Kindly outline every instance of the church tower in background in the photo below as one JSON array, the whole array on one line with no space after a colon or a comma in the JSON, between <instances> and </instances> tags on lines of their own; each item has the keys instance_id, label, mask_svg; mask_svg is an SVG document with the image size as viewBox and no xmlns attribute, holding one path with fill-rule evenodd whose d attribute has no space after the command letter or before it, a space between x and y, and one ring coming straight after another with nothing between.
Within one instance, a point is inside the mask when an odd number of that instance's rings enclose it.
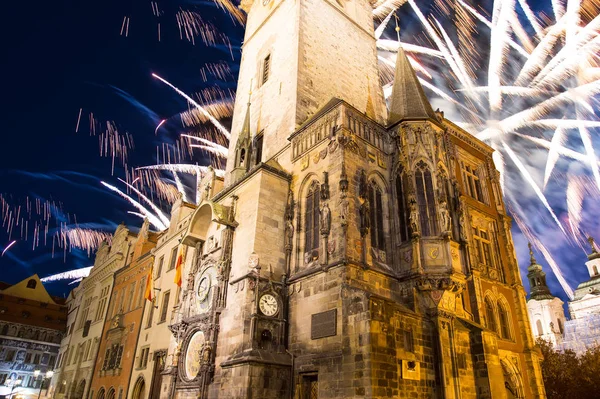
<instances>
[{"instance_id":1,"label":"church tower in background","mask_svg":"<svg viewBox=\"0 0 600 399\"><path fill-rule=\"evenodd\" d=\"M186 222L184 279L170 328L173 333L162 381L161 398L206 398L544 398L538 351L533 340L507 215L500 190L499 175L492 163L492 149L433 110L405 54L399 49L392 95L386 105L380 84L370 0L242 0L242 6L248 15L233 122L229 161L224 179L211 172L201 182L203 201Z\"/></svg>"}]
</instances>

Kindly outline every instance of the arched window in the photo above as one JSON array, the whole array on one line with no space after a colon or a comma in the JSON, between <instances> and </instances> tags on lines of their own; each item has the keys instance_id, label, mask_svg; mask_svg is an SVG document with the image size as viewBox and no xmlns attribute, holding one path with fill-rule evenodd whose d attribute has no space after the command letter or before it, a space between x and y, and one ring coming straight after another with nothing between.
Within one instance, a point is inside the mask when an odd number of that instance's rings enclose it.
<instances>
[{"instance_id":1,"label":"arched window","mask_svg":"<svg viewBox=\"0 0 600 399\"><path fill-rule=\"evenodd\" d=\"M509 316L508 312L504 305L502 303L498 302L498 312L500 327L500 334L502 338L506 339L510 339L510 335Z\"/></svg>"},{"instance_id":2,"label":"arched window","mask_svg":"<svg viewBox=\"0 0 600 399\"><path fill-rule=\"evenodd\" d=\"M559 329L560 334L563 334L564 332L564 328L562 320L559 318L557 318L557 322Z\"/></svg>"},{"instance_id":3,"label":"arched window","mask_svg":"<svg viewBox=\"0 0 600 399\"><path fill-rule=\"evenodd\" d=\"M378 185L372 182L369 188L370 217L371 227L370 231L371 239L371 246L376 249L381 250L385 250L384 232L383 223L383 209L382 192Z\"/></svg>"},{"instance_id":4,"label":"arched window","mask_svg":"<svg viewBox=\"0 0 600 399\"><path fill-rule=\"evenodd\" d=\"M27 288L34 289L36 288L37 283L35 279L30 279L27 284Z\"/></svg>"},{"instance_id":5,"label":"arched window","mask_svg":"<svg viewBox=\"0 0 600 399\"><path fill-rule=\"evenodd\" d=\"M396 179L396 188L399 222L400 238L402 242L407 241L409 237L409 231L410 227L408 211L406 204L406 198L405 193L408 193L407 186L407 181L406 176L403 172L402 166L400 167L398 175Z\"/></svg>"},{"instance_id":6,"label":"arched window","mask_svg":"<svg viewBox=\"0 0 600 399\"><path fill-rule=\"evenodd\" d=\"M593 265L593 268L594 276L596 276L600 273L598 273L598 269L596 265Z\"/></svg>"},{"instance_id":7,"label":"arched window","mask_svg":"<svg viewBox=\"0 0 600 399\"><path fill-rule=\"evenodd\" d=\"M543 329L541 321L539 319L536 321L537 333L538 331L538 336L542 336L543 334Z\"/></svg>"},{"instance_id":8,"label":"arched window","mask_svg":"<svg viewBox=\"0 0 600 399\"><path fill-rule=\"evenodd\" d=\"M305 222L305 252L311 252L319 249L319 227L320 205L320 187L319 183L315 181L311 185L308 193L306 197Z\"/></svg>"},{"instance_id":9,"label":"arched window","mask_svg":"<svg viewBox=\"0 0 600 399\"><path fill-rule=\"evenodd\" d=\"M434 194L431 173L424 162L420 161L417 165L417 169L415 172L415 184L416 188L417 202L419 209L419 218L421 226L421 232L422 236L431 236L437 234L437 228L435 207Z\"/></svg>"},{"instance_id":10,"label":"arched window","mask_svg":"<svg viewBox=\"0 0 600 399\"><path fill-rule=\"evenodd\" d=\"M491 300L487 299L486 298L485 303L486 317L487 325L489 329L495 332L497 332L497 330L495 314L494 308L492 303Z\"/></svg>"}]
</instances>

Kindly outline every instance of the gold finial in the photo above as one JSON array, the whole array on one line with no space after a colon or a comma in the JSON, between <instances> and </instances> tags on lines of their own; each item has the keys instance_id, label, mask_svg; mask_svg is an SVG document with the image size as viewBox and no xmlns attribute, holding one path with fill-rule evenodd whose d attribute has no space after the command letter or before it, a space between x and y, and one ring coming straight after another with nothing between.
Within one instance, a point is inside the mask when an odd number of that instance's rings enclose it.
<instances>
[{"instance_id":1,"label":"gold finial","mask_svg":"<svg viewBox=\"0 0 600 399\"><path fill-rule=\"evenodd\" d=\"M395 29L397 36L397 38L399 46L400 46L400 34L399 19L396 13L394 13L394 16L396 25Z\"/></svg>"},{"instance_id":2,"label":"gold finial","mask_svg":"<svg viewBox=\"0 0 600 399\"><path fill-rule=\"evenodd\" d=\"M534 256L532 244L529 241L528 245L530 257L530 260L531 264L535 264L536 262L536 260Z\"/></svg>"},{"instance_id":3,"label":"gold finial","mask_svg":"<svg viewBox=\"0 0 600 399\"><path fill-rule=\"evenodd\" d=\"M597 254L598 253L596 248L594 238L590 236L589 235L588 239L587 239L590 244L591 248L593 254Z\"/></svg>"}]
</instances>

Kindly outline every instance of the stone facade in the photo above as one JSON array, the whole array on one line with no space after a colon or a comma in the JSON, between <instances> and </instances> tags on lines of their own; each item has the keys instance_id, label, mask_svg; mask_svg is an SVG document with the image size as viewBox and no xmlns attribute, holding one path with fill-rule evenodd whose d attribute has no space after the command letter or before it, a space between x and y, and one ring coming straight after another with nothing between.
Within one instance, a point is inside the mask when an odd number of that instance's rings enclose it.
<instances>
[{"instance_id":1,"label":"stone facade","mask_svg":"<svg viewBox=\"0 0 600 399\"><path fill-rule=\"evenodd\" d=\"M69 299L69 308L73 318L69 322L69 330L63 339L61 346L61 360L59 372L54 378L57 383L58 390L54 396L58 398L81 399L89 396L94 365L98 357L100 341L107 315L110 297L112 293L115 272L124 267L133 250L136 236L123 225L119 225L116 229L111 243L103 242L97 250L94 266L89 276L84 279L75 290L71 292Z\"/></svg>"},{"instance_id":2,"label":"stone facade","mask_svg":"<svg viewBox=\"0 0 600 399\"><path fill-rule=\"evenodd\" d=\"M156 233L149 232L149 222L145 220L133 244L129 253L125 254L126 263L124 267L115 272L113 287L98 347L98 354L95 359L88 397L92 398L123 399L128 397L129 387L134 367L135 352L140 335L142 318L146 304L154 305L143 298L147 279L152 277L151 271L154 259L150 252L156 246Z\"/></svg>"},{"instance_id":3,"label":"stone facade","mask_svg":"<svg viewBox=\"0 0 600 399\"><path fill-rule=\"evenodd\" d=\"M169 350L160 398L390 398L394 397L449 398L544 398L538 352L532 337L522 284L499 184L499 174L492 165L492 149L432 110L403 51L399 51L389 120L379 85L369 0L245 1L241 4L249 13L234 116L230 154L223 189L206 196L191 216L181 242L188 248L179 308L172 318L173 341ZM202 179L201 186L216 187L221 181L212 173Z\"/></svg>"},{"instance_id":4,"label":"stone facade","mask_svg":"<svg viewBox=\"0 0 600 399\"><path fill-rule=\"evenodd\" d=\"M45 377L47 372L54 372L62 336L66 329L67 315L67 307L63 298L50 297L36 274L16 284L10 285L0 282L0 396L7 397L12 394L16 397L27 399L42 397L49 397L49 382ZM36 369L40 375L35 375Z\"/></svg>"},{"instance_id":5,"label":"stone facade","mask_svg":"<svg viewBox=\"0 0 600 399\"><path fill-rule=\"evenodd\" d=\"M545 275L540 266L536 264L532 253L532 264L528 275L532 292L527 304L534 336L545 340L553 344L557 350L572 350L578 354L582 354L588 349L600 345L600 255L592 238L589 238L592 251L588 256L586 264L590 279L581 283L575 291L573 299L568 302L568 307L570 315L570 320L566 320L562 301L551 294L546 284Z\"/></svg>"}]
</instances>

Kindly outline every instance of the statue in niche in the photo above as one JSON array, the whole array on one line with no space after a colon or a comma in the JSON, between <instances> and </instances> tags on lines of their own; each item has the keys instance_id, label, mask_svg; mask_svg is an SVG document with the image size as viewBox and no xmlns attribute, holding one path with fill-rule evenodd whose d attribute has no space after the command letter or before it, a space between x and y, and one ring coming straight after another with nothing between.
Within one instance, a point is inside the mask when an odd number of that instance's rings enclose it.
<instances>
[{"instance_id":1,"label":"statue in niche","mask_svg":"<svg viewBox=\"0 0 600 399\"><path fill-rule=\"evenodd\" d=\"M320 192L322 201L329 199L329 189L328 172L323 172L323 182L321 186Z\"/></svg>"},{"instance_id":2,"label":"statue in niche","mask_svg":"<svg viewBox=\"0 0 600 399\"><path fill-rule=\"evenodd\" d=\"M420 231L419 226L419 216L417 204L415 200L411 199L409 203L409 214L410 226L413 237L419 235Z\"/></svg>"},{"instance_id":3,"label":"statue in niche","mask_svg":"<svg viewBox=\"0 0 600 399\"><path fill-rule=\"evenodd\" d=\"M370 225L370 205L369 201L367 197L359 197L360 207L359 206L360 226L360 232L362 237L369 233Z\"/></svg>"},{"instance_id":4,"label":"statue in niche","mask_svg":"<svg viewBox=\"0 0 600 399\"><path fill-rule=\"evenodd\" d=\"M442 200L439 204L440 225L442 233L446 233L450 231L451 229L451 221L446 201Z\"/></svg>"},{"instance_id":5,"label":"statue in niche","mask_svg":"<svg viewBox=\"0 0 600 399\"><path fill-rule=\"evenodd\" d=\"M322 235L328 235L330 231L331 221L331 212L328 203L324 203L320 211L320 231Z\"/></svg>"},{"instance_id":6,"label":"statue in niche","mask_svg":"<svg viewBox=\"0 0 600 399\"><path fill-rule=\"evenodd\" d=\"M285 232L284 243L285 247L287 250L291 250L293 243L294 227L291 219L287 219L285 223Z\"/></svg>"},{"instance_id":7,"label":"statue in niche","mask_svg":"<svg viewBox=\"0 0 600 399\"><path fill-rule=\"evenodd\" d=\"M459 225L459 235L461 240L466 241L467 241L467 227L466 216L465 207L462 200L460 198L458 201L458 209L457 209Z\"/></svg>"},{"instance_id":8,"label":"statue in niche","mask_svg":"<svg viewBox=\"0 0 600 399\"><path fill-rule=\"evenodd\" d=\"M340 222L342 226L347 226L348 224L349 205L349 201L347 197L344 192L339 201L339 212Z\"/></svg>"}]
</instances>

